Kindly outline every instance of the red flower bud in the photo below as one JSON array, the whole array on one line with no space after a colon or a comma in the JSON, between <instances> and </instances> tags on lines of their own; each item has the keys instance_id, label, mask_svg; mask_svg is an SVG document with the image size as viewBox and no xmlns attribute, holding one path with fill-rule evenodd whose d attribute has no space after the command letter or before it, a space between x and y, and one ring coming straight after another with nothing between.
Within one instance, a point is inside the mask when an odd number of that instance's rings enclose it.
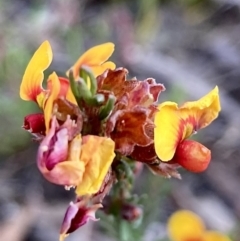
<instances>
[{"instance_id":1,"label":"red flower bud","mask_svg":"<svg viewBox=\"0 0 240 241\"><path fill-rule=\"evenodd\" d=\"M66 236L73 232L80 227L84 225L90 220L94 221L98 221L99 220L95 218L95 212L103 206L100 203L92 205L93 206L88 206L88 199L85 198L77 201L76 203L71 202L65 214L65 216L61 227L60 236L60 241L64 240Z\"/></svg>"},{"instance_id":2,"label":"red flower bud","mask_svg":"<svg viewBox=\"0 0 240 241\"><path fill-rule=\"evenodd\" d=\"M46 128L45 127L44 115L41 113L33 113L35 114L30 114L24 117L24 123L22 127L23 128L33 134L36 134L45 135Z\"/></svg>"},{"instance_id":3,"label":"red flower bud","mask_svg":"<svg viewBox=\"0 0 240 241\"><path fill-rule=\"evenodd\" d=\"M201 144L195 141L191 140L185 140L179 144L176 151L173 161L176 162L183 167L189 171L197 173L206 170L210 162L211 158L211 151L207 148Z\"/></svg>"}]
</instances>

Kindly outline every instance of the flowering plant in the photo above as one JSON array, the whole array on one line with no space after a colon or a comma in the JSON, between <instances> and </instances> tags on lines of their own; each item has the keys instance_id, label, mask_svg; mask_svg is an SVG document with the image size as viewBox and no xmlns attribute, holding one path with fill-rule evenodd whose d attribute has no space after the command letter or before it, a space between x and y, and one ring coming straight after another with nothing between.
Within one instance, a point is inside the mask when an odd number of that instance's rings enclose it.
<instances>
[{"instance_id":1,"label":"flowering plant","mask_svg":"<svg viewBox=\"0 0 240 241\"><path fill-rule=\"evenodd\" d=\"M65 237L90 220L96 221L95 212L104 206L106 213L111 213L111 195L107 196L112 189L118 190L114 194L117 201L121 218L131 221L137 219L143 213L131 201L131 181L138 173L141 165L145 164L154 173L160 176L182 178L177 170L180 166L191 172L202 172L208 167L211 157L211 151L201 144L188 138L200 129L209 125L218 115L221 110L217 86L198 101L188 102L179 107L176 103L168 101L158 104L158 99L161 92L165 90L164 85L156 82L152 77L141 81L136 78L128 79L128 71L124 68L116 68L114 63L108 60L114 50L114 44L108 43L96 46L84 53L66 73L66 77L60 77L54 72L47 78L47 89L43 88L44 71L49 67L53 56L51 47L48 41L44 41L37 50L30 61L24 74L20 88L20 96L23 100L36 102L40 108L41 112L25 116L23 128L31 133L39 144L37 159L37 164L40 171L47 180L53 183L64 186L67 190L71 188L75 189L76 199L70 203L65 215L60 232L60 240L64 240Z\"/></svg>"}]
</instances>

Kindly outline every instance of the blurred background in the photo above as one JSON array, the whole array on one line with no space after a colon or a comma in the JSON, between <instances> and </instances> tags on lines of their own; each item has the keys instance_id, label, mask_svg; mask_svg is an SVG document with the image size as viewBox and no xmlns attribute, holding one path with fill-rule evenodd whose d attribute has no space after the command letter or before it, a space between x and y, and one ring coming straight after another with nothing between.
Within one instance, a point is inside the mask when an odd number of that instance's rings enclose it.
<instances>
[{"instance_id":1,"label":"blurred background","mask_svg":"<svg viewBox=\"0 0 240 241\"><path fill-rule=\"evenodd\" d=\"M201 216L209 229L214 229L227 233L236 241L240 240L240 159L240 7L240 0L102 0L7 0L0 0L0 135L1 139L0 152L0 241L58 241L58 233L66 207L73 198L73 193L45 181L36 168L37 143L32 142L30 134L21 129L24 115L39 111L35 104L22 101L19 97L19 86L27 64L34 52L45 39L49 40L53 48L54 60L46 75L54 70L61 76L70 67L85 50L95 45L110 41L116 43L116 49L112 59L120 66L126 67L130 72L130 77L137 76L140 80L151 76L168 88L160 97L160 101L170 100L182 103L187 100L196 100L218 85L220 89L222 109L220 117L209 127L199 133L196 138L212 150L212 161L207 171L201 174L193 174L180 170L183 177L182 181L154 176L147 169L139 176L134 193L146 194L142 208L146 214L141 223L132 227L132 236L121 240L130 241L153 241L168 240L166 236L166 222L170 214L177 209L190 209ZM101 216L100 222L88 224L68 238L69 241L103 241L114 241L114 228L111 224L111 220L98 212L97 216Z\"/></svg>"}]
</instances>

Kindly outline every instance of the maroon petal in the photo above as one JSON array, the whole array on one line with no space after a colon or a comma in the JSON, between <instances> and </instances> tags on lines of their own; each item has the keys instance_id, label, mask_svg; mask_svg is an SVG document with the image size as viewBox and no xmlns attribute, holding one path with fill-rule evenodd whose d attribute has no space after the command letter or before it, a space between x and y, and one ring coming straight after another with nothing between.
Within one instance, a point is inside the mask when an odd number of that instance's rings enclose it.
<instances>
[{"instance_id":1,"label":"maroon petal","mask_svg":"<svg viewBox=\"0 0 240 241\"><path fill-rule=\"evenodd\" d=\"M66 211L62 224L60 232L60 241L64 240L66 236L73 232L80 227L84 225L90 220L94 221L98 221L95 216L95 212L100 208L103 206L100 203L89 206L88 205L88 201L86 198L78 201L74 203L72 201Z\"/></svg>"},{"instance_id":2,"label":"maroon petal","mask_svg":"<svg viewBox=\"0 0 240 241\"><path fill-rule=\"evenodd\" d=\"M24 117L24 123L22 127L23 128L33 134L36 134L45 135L45 130L46 132L44 117L43 113L33 113L35 114L30 114Z\"/></svg>"},{"instance_id":3,"label":"maroon petal","mask_svg":"<svg viewBox=\"0 0 240 241\"><path fill-rule=\"evenodd\" d=\"M144 81L147 81L149 83L150 87L150 93L152 94L154 102L158 101L159 96L162 91L165 91L165 88L163 84L156 83L155 79L151 78L149 78Z\"/></svg>"},{"instance_id":4,"label":"maroon petal","mask_svg":"<svg viewBox=\"0 0 240 241\"><path fill-rule=\"evenodd\" d=\"M145 108L139 108L141 107L130 110L120 110L115 112L109 119L106 126L106 132L107 136L109 136L114 140L115 144L115 150L119 152L124 155L130 155L133 150L135 145L144 146L150 145L153 141L146 132L145 126L148 124L148 110Z\"/></svg>"},{"instance_id":5,"label":"maroon petal","mask_svg":"<svg viewBox=\"0 0 240 241\"><path fill-rule=\"evenodd\" d=\"M144 147L140 146L135 146L133 151L131 155L131 157L137 161L149 164L151 164L155 162L157 157L154 146L153 142L152 144L149 145Z\"/></svg>"}]
</instances>

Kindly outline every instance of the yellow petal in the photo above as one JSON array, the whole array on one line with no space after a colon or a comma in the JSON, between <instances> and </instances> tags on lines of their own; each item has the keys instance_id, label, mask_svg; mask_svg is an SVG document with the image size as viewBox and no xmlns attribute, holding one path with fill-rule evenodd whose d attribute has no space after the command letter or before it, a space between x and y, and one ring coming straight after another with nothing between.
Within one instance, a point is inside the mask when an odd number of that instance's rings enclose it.
<instances>
[{"instance_id":1,"label":"yellow petal","mask_svg":"<svg viewBox=\"0 0 240 241\"><path fill-rule=\"evenodd\" d=\"M36 101L37 95L41 94L42 88L42 84L44 76L43 71L47 69L52 61L52 50L50 45L48 41L44 41L36 51L30 61L25 71L20 88L20 97L24 100L29 100Z\"/></svg>"},{"instance_id":2,"label":"yellow petal","mask_svg":"<svg viewBox=\"0 0 240 241\"><path fill-rule=\"evenodd\" d=\"M156 113L154 122L155 126L154 131L154 140L155 150L159 158L163 161L168 161L172 159L175 153L177 146L182 139L183 133L183 125L182 120L178 113L178 108L176 103L172 102L164 102L164 103L158 106L159 111Z\"/></svg>"},{"instance_id":3,"label":"yellow petal","mask_svg":"<svg viewBox=\"0 0 240 241\"><path fill-rule=\"evenodd\" d=\"M114 142L109 138L89 135L83 137L83 141L80 159L82 161L85 163L85 170L82 181L77 187L76 192L78 196L89 194L93 194L98 192L109 169L115 156L114 149Z\"/></svg>"},{"instance_id":4,"label":"yellow petal","mask_svg":"<svg viewBox=\"0 0 240 241\"><path fill-rule=\"evenodd\" d=\"M221 233L214 231L208 231L206 232L205 233L203 239L203 241L230 241L232 240L225 235Z\"/></svg>"},{"instance_id":5,"label":"yellow petal","mask_svg":"<svg viewBox=\"0 0 240 241\"><path fill-rule=\"evenodd\" d=\"M109 69L114 70L116 66L115 65L113 62L109 61L107 62L106 62L99 66L98 65L94 66L91 67L92 73L93 71L94 76L98 76L102 74L105 70Z\"/></svg>"},{"instance_id":6,"label":"yellow petal","mask_svg":"<svg viewBox=\"0 0 240 241\"><path fill-rule=\"evenodd\" d=\"M181 210L172 214L168 221L167 228L168 226L168 232L169 236L172 241L178 241L197 240L201 240L205 231L205 227L204 224L200 218L194 213L190 211L186 210Z\"/></svg>"},{"instance_id":7,"label":"yellow petal","mask_svg":"<svg viewBox=\"0 0 240 241\"><path fill-rule=\"evenodd\" d=\"M77 61L72 67L74 76L76 79L79 75L79 71L81 66L84 65L89 66L95 73L96 71L97 75L101 74L108 68L114 69L115 68L115 64L111 62L107 62L106 65L103 64L112 54L114 50L114 44L109 42L99 45L98 45L86 51ZM100 66L103 65L102 69L96 70L94 71L94 68L96 68Z\"/></svg>"},{"instance_id":8,"label":"yellow petal","mask_svg":"<svg viewBox=\"0 0 240 241\"><path fill-rule=\"evenodd\" d=\"M191 111L193 116L197 119L197 124L196 128L199 129L203 128L209 125L213 120L217 118L219 113L221 109L219 95L218 87L216 86L214 89L200 99L196 101L191 102L187 102L182 106L180 108L183 112L190 111Z\"/></svg>"},{"instance_id":9,"label":"yellow petal","mask_svg":"<svg viewBox=\"0 0 240 241\"><path fill-rule=\"evenodd\" d=\"M70 235L68 234L60 234L59 239L59 241L63 241Z\"/></svg>"},{"instance_id":10,"label":"yellow petal","mask_svg":"<svg viewBox=\"0 0 240 241\"><path fill-rule=\"evenodd\" d=\"M44 104L46 100L47 95L47 91L42 91L41 93L37 95L36 100L36 101L41 109L43 109Z\"/></svg>"},{"instance_id":11,"label":"yellow petal","mask_svg":"<svg viewBox=\"0 0 240 241\"><path fill-rule=\"evenodd\" d=\"M50 125L50 121L52 116L53 106L54 102L57 98L60 92L60 88L61 88L59 79L56 73L54 72L49 76L48 81L48 86L50 93L49 91L49 96L46 101L45 103L44 110L44 116L46 129L46 133L48 133Z\"/></svg>"}]
</instances>

